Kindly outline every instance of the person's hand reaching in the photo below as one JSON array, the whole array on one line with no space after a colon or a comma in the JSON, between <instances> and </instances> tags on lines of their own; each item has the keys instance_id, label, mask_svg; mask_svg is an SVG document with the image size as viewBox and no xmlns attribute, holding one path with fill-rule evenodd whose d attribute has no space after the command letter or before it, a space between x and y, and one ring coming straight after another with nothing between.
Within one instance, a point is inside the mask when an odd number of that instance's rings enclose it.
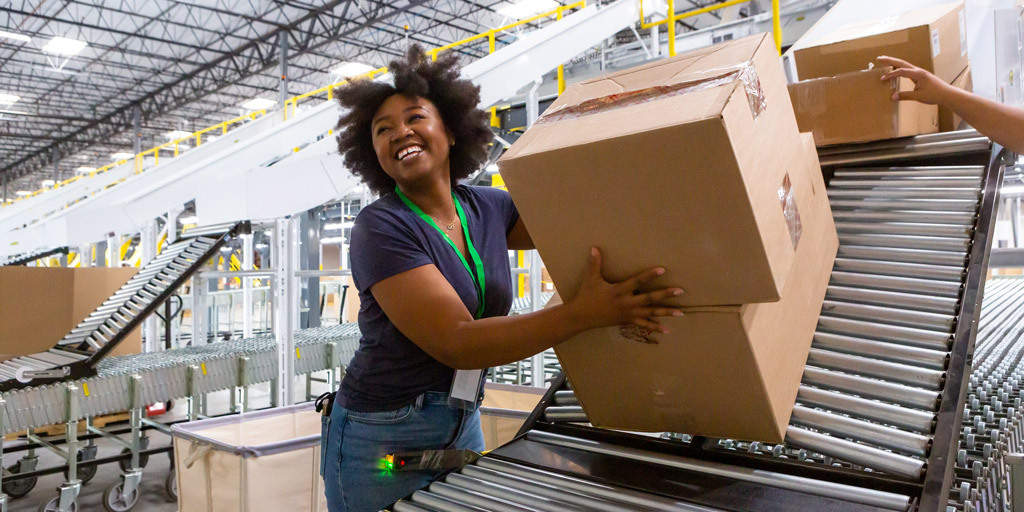
<instances>
[{"instance_id":1,"label":"person's hand reaching","mask_svg":"<svg viewBox=\"0 0 1024 512\"><path fill-rule=\"evenodd\" d=\"M898 58L881 56L875 60L881 65L895 68L881 77L881 81L887 81L897 77L903 77L911 79L915 85L915 89L911 91L894 92L893 101L903 101L910 100L932 105L945 103L948 99L951 86L933 74L925 70Z\"/></svg>"}]
</instances>

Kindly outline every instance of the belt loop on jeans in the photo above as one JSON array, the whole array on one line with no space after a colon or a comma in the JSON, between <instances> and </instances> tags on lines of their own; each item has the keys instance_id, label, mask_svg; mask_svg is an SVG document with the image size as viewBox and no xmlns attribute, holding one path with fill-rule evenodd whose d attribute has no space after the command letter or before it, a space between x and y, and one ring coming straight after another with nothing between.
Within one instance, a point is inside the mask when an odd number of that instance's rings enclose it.
<instances>
[{"instance_id":1,"label":"belt loop on jeans","mask_svg":"<svg viewBox=\"0 0 1024 512\"><path fill-rule=\"evenodd\" d=\"M422 393L416 397L415 404L414 402L414 407L416 411L422 410L425 400L426 393Z\"/></svg>"}]
</instances>

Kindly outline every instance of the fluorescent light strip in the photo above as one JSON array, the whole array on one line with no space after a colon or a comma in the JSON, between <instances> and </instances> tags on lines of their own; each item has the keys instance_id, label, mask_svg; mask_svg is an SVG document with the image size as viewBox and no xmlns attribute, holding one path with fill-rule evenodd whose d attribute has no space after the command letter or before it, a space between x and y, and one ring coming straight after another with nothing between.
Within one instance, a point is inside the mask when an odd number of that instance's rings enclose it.
<instances>
[{"instance_id":1,"label":"fluorescent light strip","mask_svg":"<svg viewBox=\"0 0 1024 512\"><path fill-rule=\"evenodd\" d=\"M4 38L16 40L26 42L31 42L31 37L23 35L4 31L0 31L0 38Z\"/></svg>"}]
</instances>

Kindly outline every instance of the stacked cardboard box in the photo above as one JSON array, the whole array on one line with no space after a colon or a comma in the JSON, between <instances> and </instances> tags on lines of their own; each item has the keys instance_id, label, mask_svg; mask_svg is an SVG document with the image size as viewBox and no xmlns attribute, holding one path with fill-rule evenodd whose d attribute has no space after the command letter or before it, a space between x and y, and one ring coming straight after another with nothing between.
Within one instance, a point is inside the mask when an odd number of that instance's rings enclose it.
<instances>
[{"instance_id":1,"label":"stacked cardboard box","mask_svg":"<svg viewBox=\"0 0 1024 512\"><path fill-rule=\"evenodd\" d=\"M812 133L817 145L822 146L834 144L863 142L938 132L940 121L939 110L936 106L906 101L898 102L891 99L896 91L910 91L914 89L914 83L908 78L897 78L884 82L880 79L892 67L881 67L872 69L843 74L832 77L806 80L789 85L789 92L801 131Z\"/></svg>"},{"instance_id":2,"label":"stacked cardboard box","mask_svg":"<svg viewBox=\"0 0 1024 512\"><path fill-rule=\"evenodd\" d=\"M958 1L923 8L888 18L844 26L812 45L795 51L793 57L801 81L790 86L800 130L814 133L818 145L868 141L958 129L960 121L950 110L924 106L897 106L886 100L896 91L913 90L912 81L894 79L891 83L869 84L870 78L880 78L879 71L867 71L879 55L899 58L933 73L946 82L965 90L971 90L964 3Z\"/></svg>"},{"instance_id":3,"label":"stacked cardboard box","mask_svg":"<svg viewBox=\"0 0 1024 512\"><path fill-rule=\"evenodd\" d=\"M686 292L678 303L687 314L662 321L671 334L653 333L627 326L590 330L555 348L591 423L603 427L650 431L667 431L776 442L784 435L837 248L837 239L813 142L798 132L782 68L770 36L761 34L574 85L565 92L499 162L502 175L559 291L571 301L586 270L590 247L600 247L605 258L605 278L615 281L656 265L668 271L647 287L681 286Z\"/></svg>"},{"instance_id":4,"label":"stacked cardboard box","mask_svg":"<svg viewBox=\"0 0 1024 512\"><path fill-rule=\"evenodd\" d=\"M80 322L89 315L137 272L137 268L44 268L43 267L0 267L0 360L42 352L51 348ZM141 329L136 329L113 350L111 356L141 352Z\"/></svg>"}]
</instances>

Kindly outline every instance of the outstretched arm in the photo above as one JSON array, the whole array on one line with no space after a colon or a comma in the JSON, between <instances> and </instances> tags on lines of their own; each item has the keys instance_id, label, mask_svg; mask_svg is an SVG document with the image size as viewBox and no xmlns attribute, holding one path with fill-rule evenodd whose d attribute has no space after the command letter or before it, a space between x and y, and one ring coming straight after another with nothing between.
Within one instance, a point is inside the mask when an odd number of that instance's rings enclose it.
<instances>
[{"instance_id":1,"label":"outstretched arm","mask_svg":"<svg viewBox=\"0 0 1024 512\"><path fill-rule=\"evenodd\" d=\"M981 133L1014 152L1024 154L1024 109L1008 106L954 87L925 70L899 59L885 56L876 59L880 64L895 67L893 71L882 76L882 80L889 80L895 77L907 77L915 83L915 90L895 93L892 99L901 101L908 100L929 104L935 104L949 108Z\"/></svg>"}]
</instances>

